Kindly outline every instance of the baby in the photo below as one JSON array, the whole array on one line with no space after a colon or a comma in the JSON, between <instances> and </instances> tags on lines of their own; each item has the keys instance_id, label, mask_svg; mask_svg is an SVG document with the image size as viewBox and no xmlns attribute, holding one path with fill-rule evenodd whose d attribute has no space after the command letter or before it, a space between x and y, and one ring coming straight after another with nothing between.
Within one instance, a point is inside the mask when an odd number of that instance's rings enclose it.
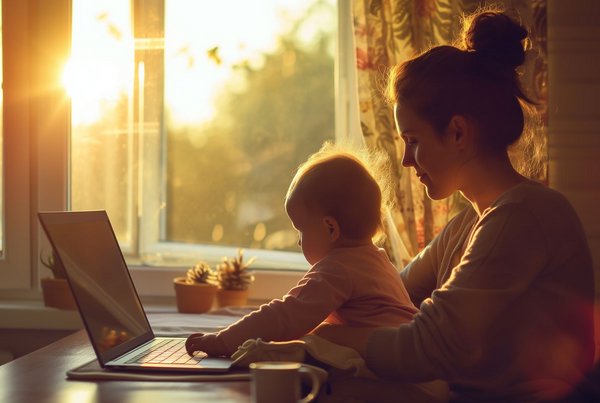
<instances>
[{"instance_id":1,"label":"baby","mask_svg":"<svg viewBox=\"0 0 600 403\"><path fill-rule=\"evenodd\" d=\"M331 147L325 146L299 167L286 195L285 209L299 237L299 244L305 257L312 267L282 299L273 300L218 333L197 333L189 336L186 343L187 352L203 351L212 356L229 356L247 339L260 338L264 341L287 341L297 339L307 334L324 321L334 324L343 324L356 327L394 326L411 321L417 310L411 302L403 283L385 251L374 244L373 239L382 229L382 190L361 159L349 153L337 151Z\"/></svg>"}]
</instances>

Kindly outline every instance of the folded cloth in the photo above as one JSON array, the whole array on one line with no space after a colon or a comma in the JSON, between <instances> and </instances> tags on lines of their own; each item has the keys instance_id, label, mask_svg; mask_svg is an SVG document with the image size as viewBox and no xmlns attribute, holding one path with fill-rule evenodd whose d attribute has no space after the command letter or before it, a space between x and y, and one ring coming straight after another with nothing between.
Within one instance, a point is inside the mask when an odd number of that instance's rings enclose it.
<instances>
[{"instance_id":1,"label":"folded cloth","mask_svg":"<svg viewBox=\"0 0 600 403\"><path fill-rule=\"evenodd\" d=\"M317 401L322 402L436 402L444 402L448 400L448 388L446 383L442 381L436 381L421 383L406 383L380 379L367 367L363 358L353 349L333 343L313 334L308 334L300 339L283 342L266 342L260 339L251 339L244 342L232 356L234 367L244 368L248 367L250 363L262 361L281 361L308 362L328 370L328 387L322 390Z\"/></svg>"},{"instance_id":2,"label":"folded cloth","mask_svg":"<svg viewBox=\"0 0 600 403\"><path fill-rule=\"evenodd\" d=\"M367 367L362 357L353 349L333 343L313 334L308 334L300 339L283 342L265 342L261 339L250 339L244 342L232 356L234 367L247 367L250 363L260 361L283 361L306 362L312 361L308 356L327 367L339 376L346 374L350 376L375 379L376 377Z\"/></svg>"}]
</instances>

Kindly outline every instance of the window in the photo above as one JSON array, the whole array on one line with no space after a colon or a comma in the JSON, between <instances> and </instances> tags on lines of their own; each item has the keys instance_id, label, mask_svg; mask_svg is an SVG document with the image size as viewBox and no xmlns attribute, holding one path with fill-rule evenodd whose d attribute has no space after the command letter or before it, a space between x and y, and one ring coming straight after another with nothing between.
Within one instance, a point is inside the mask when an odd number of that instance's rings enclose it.
<instances>
[{"instance_id":1,"label":"window","mask_svg":"<svg viewBox=\"0 0 600 403\"><path fill-rule=\"evenodd\" d=\"M39 298L39 278L51 274L39 264L39 255L50 248L38 224L37 211L107 208L129 262L137 289L143 297L170 297L173 269L149 268L145 265L184 267L198 259L215 260L234 253L238 245L247 248L246 255L259 257L254 268L303 269L308 266L289 236L289 246L262 250L268 238L273 245L278 238L269 236L281 230L279 245L285 244L285 230L292 230L283 213L283 197L294 167L324 139L336 137L359 130L353 87L354 51L352 44L350 2L327 0L305 2L265 0L275 10L289 10L275 15L283 28L276 36L295 33L299 42L274 41L251 56L232 61L224 41L195 51L191 40L189 49L215 69L224 65L236 73L236 78L221 84L212 104L218 111L220 129L229 129L228 142L239 148L226 148L233 163L220 157L217 171L195 173L194 180L210 187L211 174L236 174L231 167L261 171L249 180L233 177L227 187L190 198L191 187L181 186L174 179L192 170L171 157L181 136L189 141L180 143L178 149L203 145L195 135L215 136L215 122L184 122L166 94L191 91L192 80L181 90L169 75L185 66L181 42L171 41L173 6L197 7L197 2L147 0L88 2L69 0L41 1L28 0L2 3L2 27L2 168L0 285L2 298L31 299ZM328 90L319 91L310 81L303 81L302 88L282 95L285 81L276 82L269 96L286 96L283 102L271 97L269 107L256 115L264 124L249 125L250 103L240 95L246 87L258 88L261 68L280 66L279 79L298 73L301 56L328 55L312 69L316 77L327 67ZM300 272L258 271L253 293L256 298L278 297L297 282ZM203 214L220 199L226 220L218 222L205 218L205 231L191 232L185 220L174 220L181 209ZM276 131L275 141L267 142L264 123L274 122L287 129ZM232 204L235 209L259 218L237 222L238 215L229 215ZM315 135L314 143L300 136L297 143L288 141L288 129L294 135ZM241 227L239 239L229 239L231 222ZM268 108L292 109L293 115L276 114ZM318 110L312 106L328 97L334 101ZM227 103L226 91L238 93L233 106ZM260 205L270 192L278 203ZM321 99L298 98L305 93L319 93ZM288 167L262 164L267 161L283 161ZM277 219L263 211L281 208ZM252 136L240 136L243 128L255 129ZM223 111L238 112L233 123ZM86 29L89 34L72 37L80 29ZM296 55L283 45L299 47ZM197 157L208 153L188 153Z\"/></svg>"},{"instance_id":2,"label":"window","mask_svg":"<svg viewBox=\"0 0 600 403\"><path fill-rule=\"evenodd\" d=\"M296 236L284 212L283 199L295 167L326 140L332 140L340 126L335 104L342 102L335 94L338 6L334 0L271 0L267 1L227 0L208 3L191 0L134 0L131 4L118 0L95 2L72 0L72 55L62 79L71 97L70 209L106 209L128 260L151 265L187 265L198 259L215 260L234 253L237 246L249 249L246 253L258 256L257 267L298 268L307 266L298 249Z\"/></svg>"}]
</instances>

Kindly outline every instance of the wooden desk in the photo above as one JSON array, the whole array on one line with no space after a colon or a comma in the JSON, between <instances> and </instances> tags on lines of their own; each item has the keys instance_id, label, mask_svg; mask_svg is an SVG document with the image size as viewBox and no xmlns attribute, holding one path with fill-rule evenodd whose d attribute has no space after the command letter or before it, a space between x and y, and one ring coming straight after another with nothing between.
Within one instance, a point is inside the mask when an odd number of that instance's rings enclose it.
<instances>
[{"instance_id":1,"label":"wooden desk","mask_svg":"<svg viewBox=\"0 0 600 403\"><path fill-rule=\"evenodd\" d=\"M250 383L241 381L209 382L171 382L109 381L94 382L67 380L66 371L92 360L95 356L85 331L81 330L41 349L6 364L0 367L0 403L40 403L49 402L66 403L109 402L113 403L126 402L146 403L157 402L217 402L221 403L232 402L250 402Z\"/></svg>"}]
</instances>

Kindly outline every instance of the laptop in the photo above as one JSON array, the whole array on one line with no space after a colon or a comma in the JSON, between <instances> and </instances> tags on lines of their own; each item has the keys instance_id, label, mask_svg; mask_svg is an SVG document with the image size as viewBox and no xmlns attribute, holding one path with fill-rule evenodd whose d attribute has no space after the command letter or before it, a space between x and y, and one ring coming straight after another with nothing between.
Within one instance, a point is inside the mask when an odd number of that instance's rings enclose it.
<instances>
[{"instance_id":1,"label":"laptop","mask_svg":"<svg viewBox=\"0 0 600 403\"><path fill-rule=\"evenodd\" d=\"M187 354L184 345L186 338L178 337L155 337L141 303L106 211L70 211L66 212L38 212L41 224L65 271L82 319L101 368L124 370L172 371L193 373L228 372L233 361L228 358L208 357L203 352L191 357Z\"/></svg>"}]
</instances>

